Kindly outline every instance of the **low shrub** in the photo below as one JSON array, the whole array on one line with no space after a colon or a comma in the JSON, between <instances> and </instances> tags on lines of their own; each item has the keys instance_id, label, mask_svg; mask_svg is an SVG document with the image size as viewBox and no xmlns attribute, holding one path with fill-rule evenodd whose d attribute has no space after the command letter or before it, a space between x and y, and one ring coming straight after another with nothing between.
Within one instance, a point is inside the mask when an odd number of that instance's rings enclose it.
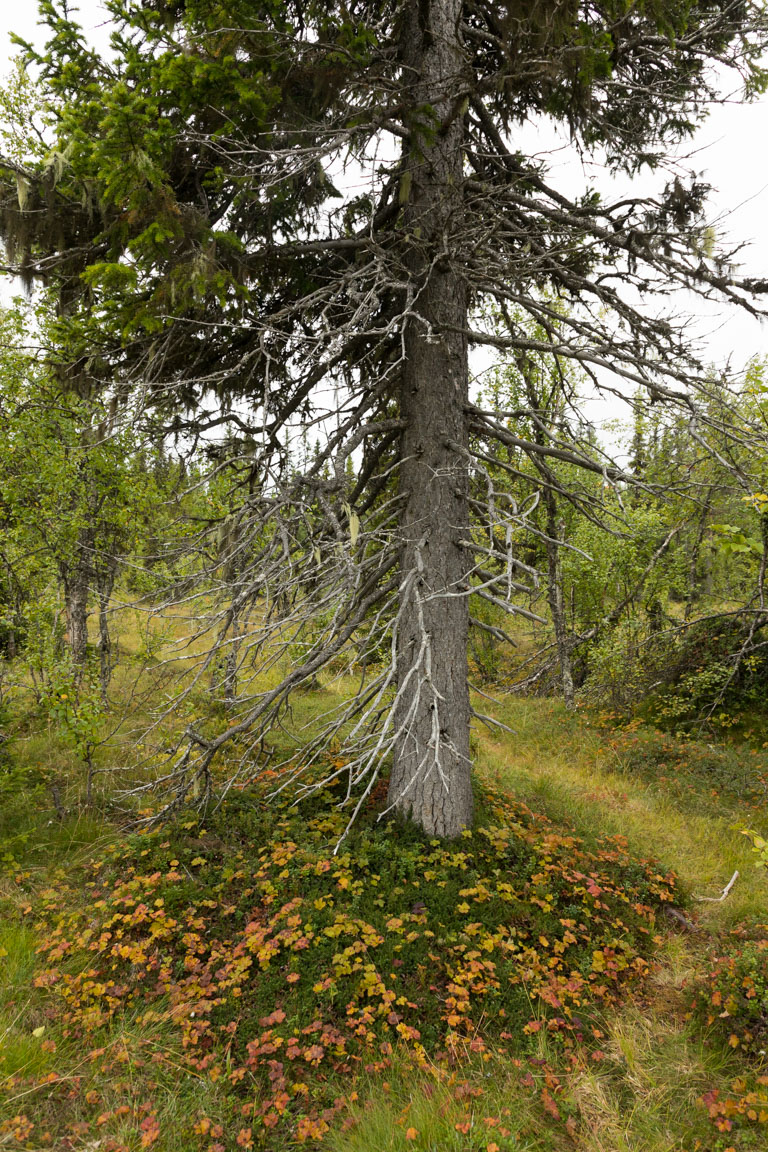
<instances>
[{"instance_id":1,"label":"low shrub","mask_svg":"<svg viewBox=\"0 0 768 1152\"><path fill-rule=\"evenodd\" d=\"M35 980L65 1036L91 1049L91 1059L105 1063L125 1058L103 1043L112 1030L130 1020L137 1029L176 1035L178 1066L209 1083L225 1077L241 1101L243 1128L235 1144L284 1147L288 1132L297 1141L321 1137L348 1103L350 1075L387 1066L395 1049L417 1063L524 1050L541 1030L568 1047L589 1034L589 1012L616 1001L648 972L658 907L676 898L675 879L651 861L632 859L618 836L588 848L570 832L493 791L482 795L479 826L452 844L430 840L409 825L378 824L375 805L334 855L347 816L323 796L299 810L277 806L249 789L201 828L194 825L137 836L92 864L87 906L61 913L62 896L51 889L40 923L44 967ZM211 1129L211 1120L203 1115L188 1135L190 1148Z\"/></svg>"},{"instance_id":2,"label":"low shrub","mask_svg":"<svg viewBox=\"0 0 768 1152\"><path fill-rule=\"evenodd\" d=\"M758 647L742 657L741 652L748 639L750 623L735 615L706 618L659 632L650 631L647 619L636 618L625 619L593 643L585 656L588 674L581 694L585 702L597 707L608 708L625 717L639 717L676 735L709 731L719 735L745 732L756 727L765 732L768 709L768 655L759 645L761 634L758 630L750 642Z\"/></svg>"},{"instance_id":3,"label":"low shrub","mask_svg":"<svg viewBox=\"0 0 768 1152\"><path fill-rule=\"evenodd\" d=\"M725 943L712 950L710 972L690 990L690 1015L694 1025L705 1032L707 1043L719 1045L747 1061L746 1072L731 1082L729 1091L712 1089L700 1099L717 1131L724 1134L729 1147L738 1136L738 1147L764 1148L768 1129L768 1026L768 925L757 925L750 929L736 929Z\"/></svg>"},{"instance_id":4,"label":"low shrub","mask_svg":"<svg viewBox=\"0 0 768 1152\"><path fill-rule=\"evenodd\" d=\"M712 954L709 974L692 990L692 1013L694 1020L707 1029L710 1038L722 1043L755 1061L768 1063L764 1059L768 1053L768 925L757 925L747 937L746 929L735 930L728 939L726 947L721 947Z\"/></svg>"},{"instance_id":5,"label":"low shrub","mask_svg":"<svg viewBox=\"0 0 768 1152\"><path fill-rule=\"evenodd\" d=\"M687 807L719 808L728 803L742 811L745 807L763 811L768 790L768 754L743 746L714 746L706 743L679 739L653 728L630 725L627 729L608 732L605 737L615 753L618 768L623 772L664 788L665 793L675 798Z\"/></svg>"}]
</instances>

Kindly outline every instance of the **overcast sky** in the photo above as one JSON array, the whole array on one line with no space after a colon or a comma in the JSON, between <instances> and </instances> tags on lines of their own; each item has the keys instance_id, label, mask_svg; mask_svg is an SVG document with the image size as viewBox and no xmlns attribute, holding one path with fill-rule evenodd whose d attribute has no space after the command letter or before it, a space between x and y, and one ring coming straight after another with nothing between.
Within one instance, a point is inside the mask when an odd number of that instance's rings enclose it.
<instances>
[{"instance_id":1,"label":"overcast sky","mask_svg":"<svg viewBox=\"0 0 768 1152\"><path fill-rule=\"evenodd\" d=\"M709 202L718 235L732 244L743 243L748 245L741 257L744 273L768 277L768 97L752 105L740 105L735 101L714 108L691 148L690 164L714 190ZM720 309L699 313L691 327L699 329L712 360L721 363L730 358L733 367L740 367L755 354L768 355L768 322L760 323L738 310ZM528 128L517 146L529 151L548 151L552 182L558 184L575 193L584 182L584 173L565 139L554 153L550 152L552 137ZM23 0L15 5L7 1L0 5L0 72L7 73L9 56L14 52L9 37L12 30L29 39L39 40L35 0ZM80 0L79 18L95 46L106 46L108 39L107 14L98 0ZM588 172L589 183L607 192L609 187L604 173L595 168Z\"/></svg>"}]
</instances>

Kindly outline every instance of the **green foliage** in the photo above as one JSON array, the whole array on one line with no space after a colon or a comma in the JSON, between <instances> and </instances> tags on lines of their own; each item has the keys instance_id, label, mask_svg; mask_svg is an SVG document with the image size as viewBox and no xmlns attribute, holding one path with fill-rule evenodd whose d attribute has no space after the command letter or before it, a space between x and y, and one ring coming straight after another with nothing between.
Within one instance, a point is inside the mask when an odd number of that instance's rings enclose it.
<instances>
[{"instance_id":1,"label":"green foliage","mask_svg":"<svg viewBox=\"0 0 768 1152\"><path fill-rule=\"evenodd\" d=\"M44 158L48 150L46 139L50 137L54 121L53 111L43 91L34 81L21 58L15 58L10 76L0 88L0 149L4 157L20 165L38 162ZM17 178L17 191L19 207L23 209L25 197L30 190L23 175L19 174Z\"/></svg>"},{"instance_id":2,"label":"green foliage","mask_svg":"<svg viewBox=\"0 0 768 1152\"><path fill-rule=\"evenodd\" d=\"M616 756L620 770L645 781L672 797L684 808L712 812L753 810L757 816L762 813L768 778L768 753L742 746L716 746L688 739L682 740L649 727L631 726L608 735L609 746Z\"/></svg>"},{"instance_id":3,"label":"green foliage","mask_svg":"<svg viewBox=\"0 0 768 1152\"><path fill-rule=\"evenodd\" d=\"M675 735L699 735L706 730L724 736L735 729L754 736L763 731L768 707L766 660L757 632L755 651L749 642L746 653L739 655L748 638L749 626L737 614L724 613L649 635L646 620L628 617L609 630L589 648L588 660L589 675L584 690L585 699L625 717L640 717Z\"/></svg>"},{"instance_id":4,"label":"green foliage","mask_svg":"<svg viewBox=\"0 0 768 1152\"><path fill-rule=\"evenodd\" d=\"M715 538L717 551L727 560L735 556L750 555L760 556L762 552L762 544L760 540L752 536L748 536L744 530L735 525L727 524L712 524L711 529Z\"/></svg>"},{"instance_id":5,"label":"green foliage","mask_svg":"<svg viewBox=\"0 0 768 1152\"><path fill-rule=\"evenodd\" d=\"M739 653L747 638L748 626L735 615L695 622L685 629L667 647L661 675L667 685L648 701L648 714L661 726L678 732L707 726L716 731L725 732L737 725L747 728L768 711L768 696L766 692L766 657L760 648L739 659ZM660 651L657 666L663 665Z\"/></svg>"},{"instance_id":6,"label":"green foliage","mask_svg":"<svg viewBox=\"0 0 768 1152\"><path fill-rule=\"evenodd\" d=\"M588 703L606 708L618 715L632 713L635 707L645 696L656 667L650 663L650 655L646 643L646 630L643 622L632 616L621 621L613 628L607 631L590 646L586 659L588 672L583 694Z\"/></svg>"},{"instance_id":7,"label":"green foliage","mask_svg":"<svg viewBox=\"0 0 768 1152\"><path fill-rule=\"evenodd\" d=\"M427 840L411 827L376 826L373 810L334 856L332 848L345 824L344 814L320 799L308 810L269 806L247 791L205 829L146 834L92 865L87 907L61 913L55 889L48 896L41 943L48 967L36 980L50 991L52 1009L66 1029L98 1048L103 1035L126 1019L176 1032L184 1066L208 1080L226 1076L243 1101L242 1112L254 1133L293 1131L299 1139L321 1135L346 1103L339 1077L351 1068L384 1068L397 1047L416 1063L467 1050L489 1060L494 1052L521 1052L542 1033L568 1048L590 1035L587 1021L595 1006L618 1002L624 988L646 977L657 908L675 897L674 879L647 861L632 860L616 836L588 850L575 836L492 791L486 794L479 828L452 845Z\"/></svg>"},{"instance_id":8,"label":"green foliage","mask_svg":"<svg viewBox=\"0 0 768 1152\"><path fill-rule=\"evenodd\" d=\"M768 840L755 831L747 829L741 829L743 835L747 836L752 843L754 851L757 857L756 863L756 867L763 868L768 868Z\"/></svg>"},{"instance_id":9,"label":"green foliage","mask_svg":"<svg viewBox=\"0 0 768 1152\"><path fill-rule=\"evenodd\" d=\"M613 517L620 518L621 529L617 534L606 531L607 524L600 524L586 518L580 518L568 541L581 551L564 550L563 559L564 586L566 601L573 599L576 613L574 624L581 630L600 624L617 604L628 599L627 616L639 622L641 606L666 593L669 576L666 562L655 566L646 580L642 579L654 553L670 528L667 510L661 505L637 504L620 510L611 500Z\"/></svg>"}]
</instances>

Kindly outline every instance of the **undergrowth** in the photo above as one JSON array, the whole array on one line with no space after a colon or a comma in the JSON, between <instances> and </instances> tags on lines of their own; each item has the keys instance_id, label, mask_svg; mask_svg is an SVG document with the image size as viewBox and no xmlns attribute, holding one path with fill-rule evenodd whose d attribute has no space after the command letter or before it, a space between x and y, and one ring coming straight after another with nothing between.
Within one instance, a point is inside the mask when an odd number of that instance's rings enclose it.
<instances>
[{"instance_id":1,"label":"undergrowth","mask_svg":"<svg viewBox=\"0 0 768 1152\"><path fill-rule=\"evenodd\" d=\"M727 1090L712 1088L704 1095L703 1102L716 1129L729 1136L754 1134L760 1147L768 1124L768 989L768 924L758 924L734 930L710 948L708 972L692 986L690 996L690 1015L705 1031L708 1043L728 1047L741 1056L744 1062L743 1073L732 1081Z\"/></svg>"},{"instance_id":2,"label":"undergrowth","mask_svg":"<svg viewBox=\"0 0 768 1152\"><path fill-rule=\"evenodd\" d=\"M768 796L768 753L741 745L719 745L686 739L682 740L652 728L630 724L622 729L608 733L609 746L615 754L620 770L644 780L685 807L710 812L721 812L726 807L763 814Z\"/></svg>"},{"instance_id":3,"label":"undergrowth","mask_svg":"<svg viewBox=\"0 0 768 1152\"><path fill-rule=\"evenodd\" d=\"M65 1045L82 1050L93 1081L81 1125L100 1134L104 1150L133 1148L122 1136L128 1114L145 1147L165 1145L158 1110L124 1092L119 1107L109 1106L127 1066L168 1065L168 1056L157 1058L158 1036L179 1071L207 1086L226 1084L228 1123L202 1109L187 1112L182 1146L221 1149L257 1146L276 1148L321 1137L355 1103L349 1077L385 1071L396 1052L416 1066L521 1057L544 1034L563 1052L595 1037L594 1013L618 1001L625 987L640 984L648 973L659 906L676 898L675 878L650 861L631 859L620 836L588 848L571 833L492 790L485 793L478 827L451 845L423 838L412 826L377 825L373 808L336 855L332 854L346 817L324 797L311 808L279 808L253 791L239 795L202 830L194 825L132 837L92 863L85 904L74 889L54 885L39 897L34 911L44 965L34 984ZM62 1109L46 1108L35 1122L36 1147L58 1147L71 1133L56 1127ZM40 1090L41 1079L21 1072L11 1080L15 1094ZM42 1079L49 1097L61 1091L53 1058ZM500 1149L521 1146L501 1133L494 1139Z\"/></svg>"},{"instance_id":4,"label":"undergrowth","mask_svg":"<svg viewBox=\"0 0 768 1152\"><path fill-rule=\"evenodd\" d=\"M78 812L76 787L55 797L50 781L65 778L64 761L51 765L30 729L22 762L5 759L0 879L0 1148L84 1152L235 1152L242 1148L287 1149L311 1142L328 1152L510 1152L617 1152L737 1152L764 1148L768 1111L764 1034L768 984L763 872L747 873L754 854L734 822L761 828L765 755L675 739L641 727L607 731L541 701L504 705L516 741L476 739L480 778L477 828L451 845L428 840L406 825L377 822L382 795L334 856L345 819L328 794L298 808L277 807L253 786L235 796L203 826L191 819L159 832L126 836L105 812ZM717 893L737 866L743 876L725 903L689 904L669 870L642 858L654 850L686 878L682 888ZM684 920L657 914L674 903Z\"/></svg>"}]
</instances>

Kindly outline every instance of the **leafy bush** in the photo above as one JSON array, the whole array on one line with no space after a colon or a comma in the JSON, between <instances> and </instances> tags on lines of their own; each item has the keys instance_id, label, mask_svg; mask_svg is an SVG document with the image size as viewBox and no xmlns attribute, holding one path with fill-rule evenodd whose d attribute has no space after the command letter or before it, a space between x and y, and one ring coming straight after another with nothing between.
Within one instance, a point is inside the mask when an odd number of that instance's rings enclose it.
<instances>
[{"instance_id":1,"label":"leafy bush","mask_svg":"<svg viewBox=\"0 0 768 1152\"><path fill-rule=\"evenodd\" d=\"M584 700L591 704L610 708L622 714L631 714L637 702L645 696L655 676L655 670L650 662L650 656L644 645L645 632L643 623L636 619L628 619L621 622L602 636L590 648L586 656L587 673L583 691Z\"/></svg>"},{"instance_id":2,"label":"leafy bush","mask_svg":"<svg viewBox=\"0 0 768 1152\"><path fill-rule=\"evenodd\" d=\"M737 657L748 636L748 624L738 617L722 617L697 621L684 630L669 655L665 679L666 688L651 701L650 714L656 723L675 731L685 731L704 722L715 730L727 730L738 724L747 710L764 711L768 709L766 657L762 651L751 653L737 663Z\"/></svg>"},{"instance_id":3,"label":"leafy bush","mask_svg":"<svg viewBox=\"0 0 768 1152\"><path fill-rule=\"evenodd\" d=\"M768 925L758 925L753 931L755 938L745 938L745 929L734 932L725 949L712 955L709 974L692 990L692 1011L694 1019L707 1028L709 1036L759 1062L768 1054Z\"/></svg>"},{"instance_id":4,"label":"leafy bush","mask_svg":"<svg viewBox=\"0 0 768 1152\"><path fill-rule=\"evenodd\" d=\"M768 925L757 925L751 931L750 937L744 929L733 931L726 947L713 952L709 974L692 989L690 1011L694 1024L706 1030L707 1043L716 1043L745 1057L752 1068L731 1083L729 1091L710 1090L701 1099L714 1126L720 1133L728 1134L729 1145L737 1134L749 1142L738 1147L765 1147L765 1132L768 1125L768 1075L764 1074L768 1052Z\"/></svg>"},{"instance_id":5,"label":"leafy bush","mask_svg":"<svg viewBox=\"0 0 768 1152\"><path fill-rule=\"evenodd\" d=\"M625 620L599 638L587 654L588 673L582 696L587 702L612 709L623 716L643 716L665 730L680 734L706 726L717 732L727 731L740 723L747 713L768 713L768 655L761 650L736 661L748 634L748 625L738 617L721 617L693 622L676 632L649 633L647 623L639 617Z\"/></svg>"}]
</instances>

